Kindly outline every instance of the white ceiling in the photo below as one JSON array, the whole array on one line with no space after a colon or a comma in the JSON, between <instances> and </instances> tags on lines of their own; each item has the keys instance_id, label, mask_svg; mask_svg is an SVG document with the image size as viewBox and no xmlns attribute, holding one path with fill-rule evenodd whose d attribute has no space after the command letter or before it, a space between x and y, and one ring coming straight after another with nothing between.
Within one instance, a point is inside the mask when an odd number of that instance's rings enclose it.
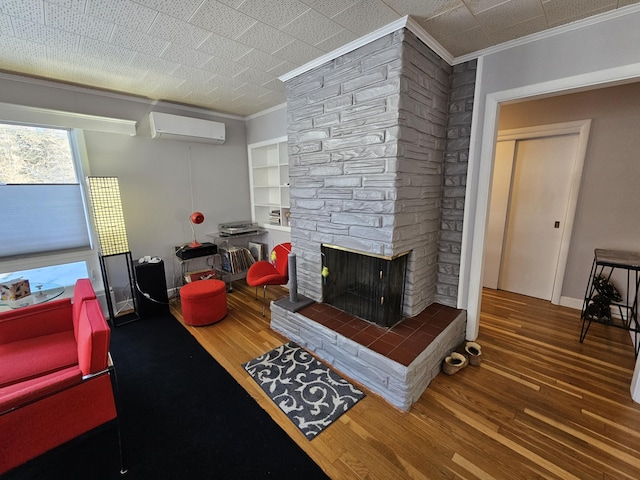
<instances>
[{"instance_id":1,"label":"white ceiling","mask_svg":"<svg viewBox=\"0 0 640 480\"><path fill-rule=\"evenodd\" d=\"M453 57L461 57L502 43L636 3L640 0L134 0L0 0L0 70L204 108L235 115L246 116L285 102L285 90L279 76L409 14Z\"/></svg>"}]
</instances>

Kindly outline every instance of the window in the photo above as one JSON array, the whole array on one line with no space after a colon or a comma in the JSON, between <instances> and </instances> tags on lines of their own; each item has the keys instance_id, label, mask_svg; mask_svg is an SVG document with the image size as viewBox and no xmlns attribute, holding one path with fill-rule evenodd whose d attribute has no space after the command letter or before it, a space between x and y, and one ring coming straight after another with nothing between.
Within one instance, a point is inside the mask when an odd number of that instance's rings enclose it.
<instances>
[{"instance_id":1,"label":"window","mask_svg":"<svg viewBox=\"0 0 640 480\"><path fill-rule=\"evenodd\" d=\"M89 275L86 262L81 261L77 262L72 262L63 264L4 273L0 273L0 282L16 278L23 278L29 280L32 292L33 292L38 284L54 284L66 287L73 287L76 281L80 278L87 278Z\"/></svg>"},{"instance_id":2,"label":"window","mask_svg":"<svg viewBox=\"0 0 640 480\"><path fill-rule=\"evenodd\" d=\"M73 132L67 129L0 123L0 203L3 207L0 235L0 258L49 253L90 247L90 239L81 186L79 181L82 177L76 152L77 148Z\"/></svg>"}]
</instances>

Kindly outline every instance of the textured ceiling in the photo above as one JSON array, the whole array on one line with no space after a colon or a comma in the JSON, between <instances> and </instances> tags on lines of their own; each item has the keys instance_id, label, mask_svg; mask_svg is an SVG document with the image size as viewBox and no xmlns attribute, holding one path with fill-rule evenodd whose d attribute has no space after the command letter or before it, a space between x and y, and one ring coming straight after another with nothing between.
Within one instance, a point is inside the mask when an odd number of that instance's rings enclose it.
<instances>
[{"instance_id":1,"label":"textured ceiling","mask_svg":"<svg viewBox=\"0 0 640 480\"><path fill-rule=\"evenodd\" d=\"M284 86L279 76L408 14L455 58L518 38L636 3L640 0L158 0L0 0L0 70L166 101L206 108L225 113L246 116L285 102Z\"/></svg>"}]
</instances>

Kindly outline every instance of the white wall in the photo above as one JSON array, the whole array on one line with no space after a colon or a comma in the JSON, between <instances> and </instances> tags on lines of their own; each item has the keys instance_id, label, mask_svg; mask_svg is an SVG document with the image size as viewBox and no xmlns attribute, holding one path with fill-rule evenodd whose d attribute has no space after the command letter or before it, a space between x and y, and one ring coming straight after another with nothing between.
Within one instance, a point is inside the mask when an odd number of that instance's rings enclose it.
<instances>
[{"instance_id":1,"label":"white wall","mask_svg":"<svg viewBox=\"0 0 640 480\"><path fill-rule=\"evenodd\" d=\"M489 187L497 126L497 111L500 102L556 92L626 81L640 76L640 31L637 27L640 23L640 11L621 17L611 14L606 21L575 30L570 30L558 35L484 56L480 58L476 88L466 195L461 267L458 305L468 311L467 339L476 338L478 333L484 239L486 227ZM635 398L640 398L640 374L637 366L632 389Z\"/></svg>"},{"instance_id":2,"label":"white wall","mask_svg":"<svg viewBox=\"0 0 640 480\"><path fill-rule=\"evenodd\" d=\"M277 138L287 136L287 113L286 104L268 110L263 113L258 114L247 119L246 123L247 127L247 144L252 144Z\"/></svg>"},{"instance_id":3,"label":"white wall","mask_svg":"<svg viewBox=\"0 0 640 480\"><path fill-rule=\"evenodd\" d=\"M245 121L241 118L208 114L204 111L177 106L155 105L143 99L76 89L50 82L35 81L2 75L0 79L0 102L133 120L138 121L138 136L131 136L85 131L85 137L91 175L117 176L119 180L130 247L134 259L144 255L155 255L164 258L168 287L173 287L174 272L180 272L172 248L192 240L188 217L193 210L201 210L205 216L205 222L197 227L198 241L212 240L206 237L206 233L216 231L219 223L250 218L250 204ZM221 145L214 145L166 140L152 140L149 133L148 112L152 110L214 120L226 124L226 142ZM126 281L121 278L116 285L116 293L126 287ZM189 168L189 157L191 157L191 175ZM191 197L193 187L193 207Z\"/></svg>"}]
</instances>

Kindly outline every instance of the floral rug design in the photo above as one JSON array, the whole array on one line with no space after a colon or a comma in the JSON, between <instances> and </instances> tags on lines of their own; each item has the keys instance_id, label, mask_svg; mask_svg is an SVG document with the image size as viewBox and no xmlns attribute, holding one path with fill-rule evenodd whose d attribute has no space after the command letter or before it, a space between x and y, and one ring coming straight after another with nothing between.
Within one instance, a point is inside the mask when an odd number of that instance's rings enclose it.
<instances>
[{"instance_id":1,"label":"floral rug design","mask_svg":"<svg viewBox=\"0 0 640 480\"><path fill-rule=\"evenodd\" d=\"M311 440L365 396L364 393L345 380L294 342L289 342L244 364L243 367L296 426Z\"/></svg>"}]
</instances>

